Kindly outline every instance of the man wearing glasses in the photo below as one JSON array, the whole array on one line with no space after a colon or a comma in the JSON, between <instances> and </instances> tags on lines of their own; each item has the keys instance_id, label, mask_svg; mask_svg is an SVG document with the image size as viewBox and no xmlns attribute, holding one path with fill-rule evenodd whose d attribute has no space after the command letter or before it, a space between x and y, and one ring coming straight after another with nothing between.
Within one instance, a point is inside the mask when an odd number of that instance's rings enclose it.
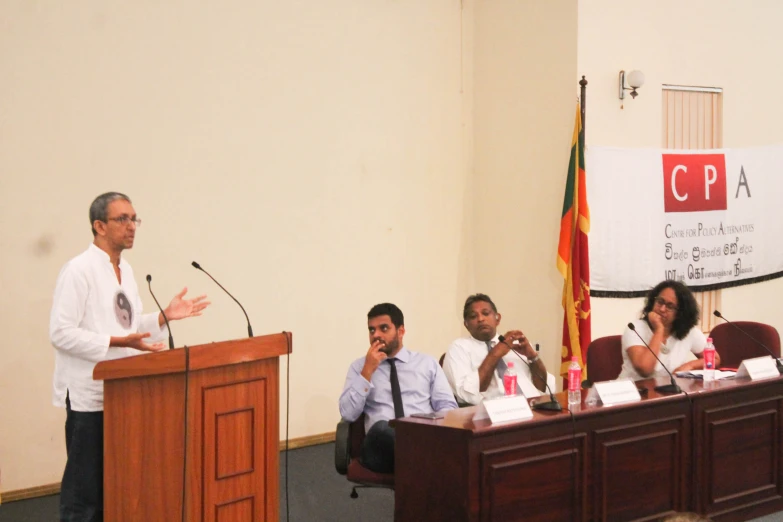
<instances>
[{"instance_id":1,"label":"man wearing glasses","mask_svg":"<svg viewBox=\"0 0 783 522\"><path fill-rule=\"evenodd\" d=\"M127 195L111 191L97 197L90 206L89 215L94 240L86 251L66 263L57 279L50 319L50 339L56 353L53 383L53 404L66 409L66 440L67 460L61 486L60 521L101 521L103 517L103 382L92 380L93 370L97 362L161 350L166 346L161 341L168 335L161 313L142 314L142 305L131 267L121 256L122 251L133 247L136 232L141 223ZM165 311L169 321L201 315L209 303L204 296L185 300L187 289L183 289L169 304Z\"/></svg>"}]
</instances>

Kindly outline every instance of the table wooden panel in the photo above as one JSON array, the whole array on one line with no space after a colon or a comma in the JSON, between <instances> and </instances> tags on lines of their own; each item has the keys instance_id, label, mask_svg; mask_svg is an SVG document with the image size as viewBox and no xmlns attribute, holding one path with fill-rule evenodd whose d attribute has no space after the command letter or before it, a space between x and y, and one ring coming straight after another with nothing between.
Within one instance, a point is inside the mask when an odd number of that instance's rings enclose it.
<instances>
[{"instance_id":1,"label":"table wooden panel","mask_svg":"<svg viewBox=\"0 0 783 522\"><path fill-rule=\"evenodd\" d=\"M665 382L652 379L636 383L649 391L641 402L609 407L581 405L571 413L535 412L532 420L493 426L488 420L471 421L476 408L459 409L438 420L406 418L395 421L397 431L395 520L443 520L464 521L561 520L588 521L655 520L672 512L692 510L711 515L715 520L741 520L783 509L781 493L783 462L780 456L783 415L783 378L754 383L743 378L713 383L681 379L677 381L687 394L661 395L652 388ZM564 393L557 396L565 406Z\"/></svg>"},{"instance_id":2,"label":"table wooden panel","mask_svg":"<svg viewBox=\"0 0 783 522\"><path fill-rule=\"evenodd\" d=\"M727 382L714 383L694 400L694 440L701 442L695 449L695 484L693 504L695 510L708 515L715 520L743 520L783 509L782 481L783 469L780 454L783 429L783 387L778 379L753 383Z\"/></svg>"}]
</instances>

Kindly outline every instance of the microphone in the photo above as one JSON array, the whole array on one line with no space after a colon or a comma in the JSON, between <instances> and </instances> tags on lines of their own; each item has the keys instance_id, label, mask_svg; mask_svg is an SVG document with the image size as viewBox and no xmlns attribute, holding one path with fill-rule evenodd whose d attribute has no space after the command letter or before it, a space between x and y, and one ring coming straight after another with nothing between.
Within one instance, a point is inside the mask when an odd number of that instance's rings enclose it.
<instances>
[{"instance_id":1,"label":"microphone","mask_svg":"<svg viewBox=\"0 0 783 522\"><path fill-rule=\"evenodd\" d=\"M192 266L199 270L203 272L211 279L232 299L237 303L242 310L245 316L247 321L248 337L253 338L253 331L247 314L244 308L238 300L231 294L213 277L196 262L192 261Z\"/></svg>"},{"instance_id":2,"label":"microphone","mask_svg":"<svg viewBox=\"0 0 783 522\"><path fill-rule=\"evenodd\" d=\"M682 392L681 388L676 383L673 375L665 365L661 361L655 353L636 330L635 325L630 321L627 326L632 330L643 343L644 345L661 365L670 376L671 380L671 384L658 386L653 389L661 393L678 393Z\"/></svg>"},{"instance_id":3,"label":"microphone","mask_svg":"<svg viewBox=\"0 0 783 522\"><path fill-rule=\"evenodd\" d=\"M152 276L147 273L146 280L148 284L149 291L161 314L166 324L169 335L168 341L169 343L169 349L172 350L174 349L174 344L172 335L168 319L165 313L161 307L152 290L151 285Z\"/></svg>"},{"instance_id":4,"label":"microphone","mask_svg":"<svg viewBox=\"0 0 783 522\"><path fill-rule=\"evenodd\" d=\"M536 368L534 371L534 365L526 361L518 351L514 348L512 344L505 343L505 337L501 334L498 338L499 342L504 343L527 365L533 375L534 374L541 379L545 383L545 388L549 391L550 401L544 402L538 402L532 405L533 410L554 411L558 412L562 411L562 407L555 397L547 382L546 376L542 377ZM536 343L536 352L539 352L539 345Z\"/></svg>"},{"instance_id":5,"label":"microphone","mask_svg":"<svg viewBox=\"0 0 783 522\"><path fill-rule=\"evenodd\" d=\"M783 364L780 360L772 351L772 350L758 340L756 339L743 329L733 323L724 317L718 310L714 310L713 314L717 317L720 318L742 333L753 341L758 345L764 348L772 357L776 362L779 373L783 375Z\"/></svg>"}]
</instances>

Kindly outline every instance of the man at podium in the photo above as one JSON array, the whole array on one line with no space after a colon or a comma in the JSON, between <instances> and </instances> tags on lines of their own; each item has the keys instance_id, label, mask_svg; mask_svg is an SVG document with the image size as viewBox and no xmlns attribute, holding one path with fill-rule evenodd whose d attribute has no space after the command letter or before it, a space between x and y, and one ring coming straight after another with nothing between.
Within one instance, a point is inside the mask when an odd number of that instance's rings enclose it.
<instances>
[{"instance_id":1,"label":"man at podium","mask_svg":"<svg viewBox=\"0 0 783 522\"><path fill-rule=\"evenodd\" d=\"M368 326L370 345L366 355L354 361L349 368L343 391L339 400L339 409L343 419L353 422L365 413L365 428L366 434L361 451L360 462L367 468L378 473L391 473L394 469L394 453L395 433L388 420L416 414L427 414L458 408L444 374L437 361L431 356L411 351L402 345L405 331L403 312L392 303L374 305L368 314Z\"/></svg>"},{"instance_id":2,"label":"man at podium","mask_svg":"<svg viewBox=\"0 0 783 522\"><path fill-rule=\"evenodd\" d=\"M99 195L92 203L88 212L94 239L86 251L67 262L61 270L56 283L50 319L50 340L55 349L55 367L53 381L53 404L67 409L65 425L67 460L62 480L60 502L60 521L94 522L103 520L103 382L92 380L94 366L100 361L130 356L146 351L160 351L166 346L161 342L168 333L161 313L142 314L142 305L131 267L121 256L123 250L132 248L140 222L128 196L116 191ZM186 288L169 303L164 313L170 321L200 315L209 304L205 296L185 300Z\"/></svg>"}]
</instances>

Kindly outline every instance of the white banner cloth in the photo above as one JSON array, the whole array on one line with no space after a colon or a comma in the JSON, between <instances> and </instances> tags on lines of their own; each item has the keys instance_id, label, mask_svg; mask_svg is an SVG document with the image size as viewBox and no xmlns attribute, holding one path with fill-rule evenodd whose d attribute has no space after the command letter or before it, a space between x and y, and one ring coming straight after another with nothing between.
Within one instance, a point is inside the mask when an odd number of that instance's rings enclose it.
<instances>
[{"instance_id":1,"label":"white banner cloth","mask_svg":"<svg viewBox=\"0 0 783 522\"><path fill-rule=\"evenodd\" d=\"M694 290L706 290L751 283L783 276L783 145L765 147L694 151L650 149L625 149L593 146L586 150L587 192L591 211L590 256L592 296L638 297L664 279L681 280Z\"/></svg>"}]
</instances>

